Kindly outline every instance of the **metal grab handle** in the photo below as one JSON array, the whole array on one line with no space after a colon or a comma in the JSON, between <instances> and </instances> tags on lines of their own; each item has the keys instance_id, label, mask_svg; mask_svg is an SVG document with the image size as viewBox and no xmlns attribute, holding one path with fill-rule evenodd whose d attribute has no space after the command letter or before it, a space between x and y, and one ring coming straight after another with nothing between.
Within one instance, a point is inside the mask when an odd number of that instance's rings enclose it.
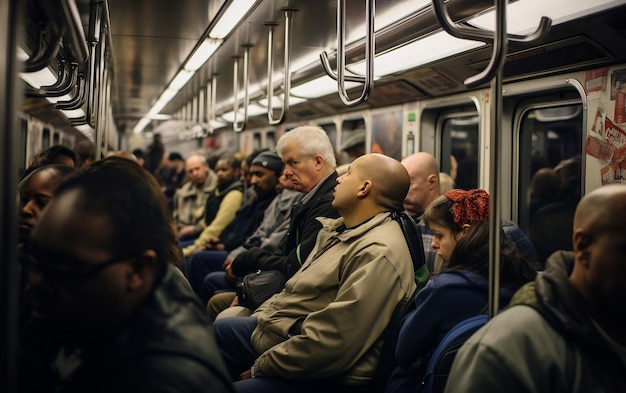
<instances>
[{"instance_id":1,"label":"metal grab handle","mask_svg":"<svg viewBox=\"0 0 626 393\"><path fill-rule=\"evenodd\" d=\"M495 0L496 6L496 25L494 33L493 32L494 38L492 48L492 54L489 62L486 68L478 74L468 78L464 82L466 86L470 88L475 87L492 80L498 71L501 70L506 58L506 56L508 45L508 38L506 32L506 0Z\"/></svg>"},{"instance_id":2,"label":"metal grab handle","mask_svg":"<svg viewBox=\"0 0 626 393\"><path fill-rule=\"evenodd\" d=\"M45 35L43 30L39 38L38 50L28 59L24 63L24 72L29 73L40 71L51 63L56 57L61 45L61 37L59 36L52 37L50 41L46 46L44 43L44 39Z\"/></svg>"},{"instance_id":3,"label":"metal grab handle","mask_svg":"<svg viewBox=\"0 0 626 393\"><path fill-rule=\"evenodd\" d=\"M251 45L244 45L243 66L244 97L244 117L241 123L241 127L238 126L238 121L239 97L238 93L239 81L239 57L235 57L234 60L233 88L234 102L233 106L234 110L233 130L236 132L244 131L247 124L248 116L249 94L248 95L249 83L249 53Z\"/></svg>"},{"instance_id":4,"label":"metal grab handle","mask_svg":"<svg viewBox=\"0 0 626 393\"><path fill-rule=\"evenodd\" d=\"M207 98L206 103L207 109L206 114L207 112L207 127L209 131L213 132L213 127L212 123L216 120L215 108L216 104L217 80L218 73L214 73L211 78L211 82L207 86Z\"/></svg>"},{"instance_id":5,"label":"metal grab handle","mask_svg":"<svg viewBox=\"0 0 626 393\"><path fill-rule=\"evenodd\" d=\"M78 77L78 64L72 62L69 66L65 65L65 75L63 79L60 84L56 83L52 86L43 86L39 88L40 93L46 97L60 97L67 94L71 92L74 87L76 86Z\"/></svg>"},{"instance_id":6,"label":"metal grab handle","mask_svg":"<svg viewBox=\"0 0 626 393\"><path fill-rule=\"evenodd\" d=\"M448 13L443 0L432 0L433 8L438 19L443 29L452 36L459 38L480 41L487 43L492 43L492 53L489 64L482 72L465 80L464 84L470 88L478 86L491 80L495 75L499 68L503 65L507 51L508 41L519 42L531 42L542 38L549 32L551 25L551 19L546 17L542 17L539 25L535 32L528 35L508 35L506 32L506 14L504 9L506 6L506 2L502 0L496 0L496 32L491 32L474 27L462 26L453 22Z\"/></svg>"},{"instance_id":7,"label":"metal grab handle","mask_svg":"<svg viewBox=\"0 0 626 393\"><path fill-rule=\"evenodd\" d=\"M492 32L468 25L463 25L453 22L448 12L443 0L432 0L434 12L443 29L449 34L455 37L462 39L481 41L486 43L490 43L494 41L494 34ZM524 43L532 42L542 38L547 35L551 27L552 20L545 16L541 18L538 28L533 33L526 35L507 34L508 40L513 42Z\"/></svg>"},{"instance_id":8,"label":"metal grab handle","mask_svg":"<svg viewBox=\"0 0 626 393\"><path fill-rule=\"evenodd\" d=\"M364 77L360 76L346 75L345 71L345 23L346 5L345 0L338 0L337 9L337 73L335 74L331 69L328 58L328 54L324 51L320 54L320 60L325 71L332 79L337 80L338 92L343 103L347 106L355 106L368 100L373 89L374 75L373 68L374 64L375 42L374 26L375 6L375 0L366 0L366 25L365 48L365 59L366 71ZM345 87L345 81L363 83L363 89L358 99L350 100Z\"/></svg>"},{"instance_id":9,"label":"metal grab handle","mask_svg":"<svg viewBox=\"0 0 626 393\"><path fill-rule=\"evenodd\" d=\"M273 78L272 74L273 70L273 59L274 53L273 36L275 24L268 24L268 85L267 89L268 107L267 115L270 125L276 125L284 123L289 110L289 101L291 84L290 63L290 47L291 37L292 17L294 10L286 9L284 12L285 22L284 45L284 56L283 103L280 116L277 120L273 118Z\"/></svg>"},{"instance_id":10,"label":"metal grab handle","mask_svg":"<svg viewBox=\"0 0 626 393\"><path fill-rule=\"evenodd\" d=\"M80 108L83 104L85 100L86 83L84 74L80 72L79 77L79 81L77 85L77 90L75 96L71 99L67 101L58 101L55 105L56 108L62 110L71 110Z\"/></svg>"}]
</instances>

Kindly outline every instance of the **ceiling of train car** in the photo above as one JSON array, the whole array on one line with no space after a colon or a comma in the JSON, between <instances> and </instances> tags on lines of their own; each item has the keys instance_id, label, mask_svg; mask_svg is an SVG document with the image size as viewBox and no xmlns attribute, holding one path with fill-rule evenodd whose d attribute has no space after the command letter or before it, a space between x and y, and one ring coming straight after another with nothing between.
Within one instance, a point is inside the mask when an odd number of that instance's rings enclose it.
<instances>
[{"instance_id":1,"label":"ceiling of train car","mask_svg":"<svg viewBox=\"0 0 626 393\"><path fill-rule=\"evenodd\" d=\"M183 0L174 2L167 0L109 0L114 66L114 118L119 129L128 132L147 111L179 69L207 28L211 20L229 0ZM294 9L291 51L291 71L316 68L315 73L322 73L318 55L324 50L334 50L336 46L336 1L291 0L281 1L260 1L249 16L226 40L220 48L196 75L161 112L170 115L183 106L204 87L212 74L217 74L217 107L221 112L230 110L233 100L233 56L243 56L243 45L250 45L250 93L265 90L267 78L267 22L276 22L275 37L274 75L279 75L282 80L284 19L282 9ZM376 5L376 29L383 27L399 17L428 3L428 0L377 0ZM348 1L346 42L354 42L364 35L365 8L362 1ZM87 27L89 0L77 0L85 26ZM338 98L329 108L335 108L341 104Z\"/></svg>"},{"instance_id":2,"label":"ceiling of train car","mask_svg":"<svg viewBox=\"0 0 626 393\"><path fill-rule=\"evenodd\" d=\"M213 19L219 16L231 0L109 0L112 42L113 77L112 82L113 115L118 130L128 134L160 95L206 32ZM318 57L323 50L329 51L332 64L336 47L336 0L260 0L245 20L227 37L220 48L160 113L174 115L205 88L212 75L217 74L217 113L222 114L233 110L233 56L242 56L245 46L250 46L250 90L252 104L266 98L268 43L268 22L275 23L274 81L277 93L282 79L285 22L283 9L293 9L293 27L291 47L291 78L299 84L324 74ZM490 50L485 47L455 56L437 64L427 63L422 67L388 75L377 81L371 99L356 110L416 100L423 97L450 94L464 89L463 80L483 68L490 55ZM543 48L545 52L566 45L569 53L576 54L588 44L598 48L598 57L589 61L585 65L613 63L626 60L626 53L617 46L624 40L623 23L626 6L618 14L614 11L575 25L564 24L553 28L546 42L557 44ZM428 0L377 0L375 26L377 32L377 53L411 39L431 33L437 26ZM363 37L365 33L365 10L363 1L347 0L346 40L349 54L348 63L356 63L363 58ZM329 115L347 110L335 92L318 99L312 99L291 108L288 121ZM505 75L511 78L523 76L525 45L511 45ZM459 18L476 14L491 6L491 0L455 0L450 7L456 7ZM85 32L88 32L90 0L76 0ZM251 128L268 125L265 114L249 120ZM411 20L395 23L393 29L383 28L407 15L411 15ZM574 35L580 38L572 45L560 44ZM570 63L554 64L553 69L573 68ZM562 51L555 51L555 60L563 60ZM406 56L427 57L427 53L410 53ZM581 59L571 58L574 65ZM154 120L151 127L160 123Z\"/></svg>"},{"instance_id":3,"label":"ceiling of train car","mask_svg":"<svg viewBox=\"0 0 626 393\"><path fill-rule=\"evenodd\" d=\"M117 126L122 130L133 126L149 109L151 104L177 72L182 63L203 35L209 23L227 0L108 0L109 5L113 55L113 82L114 116ZM89 9L91 0L76 0L86 32L89 19Z\"/></svg>"}]
</instances>

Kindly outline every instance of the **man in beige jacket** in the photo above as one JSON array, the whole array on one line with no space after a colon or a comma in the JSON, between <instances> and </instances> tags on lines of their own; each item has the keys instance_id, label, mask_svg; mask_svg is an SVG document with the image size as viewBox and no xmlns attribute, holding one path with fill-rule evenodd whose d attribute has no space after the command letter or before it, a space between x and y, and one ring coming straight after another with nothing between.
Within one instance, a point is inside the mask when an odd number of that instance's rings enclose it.
<instances>
[{"instance_id":1,"label":"man in beige jacket","mask_svg":"<svg viewBox=\"0 0 626 393\"><path fill-rule=\"evenodd\" d=\"M332 205L342 216L337 219L318 218L323 225L313 249L301 268L285 285L285 289L261 305L251 317L227 318L217 321L214 325L220 350L234 379L242 379L234 384L238 392L303 392L330 389L345 391L366 387L372 383L382 343L381 337L398 302L408 299L415 289L411 256L400 226L391 217L391 212L403 210L403 201L409 186L409 174L397 160L378 154L369 154L356 159L345 174L337 179Z\"/></svg>"}]
</instances>

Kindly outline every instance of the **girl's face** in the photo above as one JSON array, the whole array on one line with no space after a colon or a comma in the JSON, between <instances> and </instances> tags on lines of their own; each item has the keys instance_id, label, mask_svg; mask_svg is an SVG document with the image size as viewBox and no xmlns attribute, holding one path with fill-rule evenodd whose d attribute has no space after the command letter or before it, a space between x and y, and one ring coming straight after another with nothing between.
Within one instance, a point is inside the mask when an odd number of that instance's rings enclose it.
<instances>
[{"instance_id":1,"label":"girl's face","mask_svg":"<svg viewBox=\"0 0 626 393\"><path fill-rule=\"evenodd\" d=\"M455 232L448 227L434 223L430 223L429 228L433 234L433 240L431 245L437 252L437 254L443 261L448 262L459 239L464 235L464 231L459 232Z\"/></svg>"}]
</instances>

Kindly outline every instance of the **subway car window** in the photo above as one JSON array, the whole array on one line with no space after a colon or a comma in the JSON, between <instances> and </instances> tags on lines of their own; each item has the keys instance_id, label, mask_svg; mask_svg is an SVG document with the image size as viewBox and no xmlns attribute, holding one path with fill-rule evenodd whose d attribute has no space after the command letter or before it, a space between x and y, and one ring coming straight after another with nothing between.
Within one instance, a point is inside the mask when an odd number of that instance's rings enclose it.
<instances>
[{"instance_id":1,"label":"subway car window","mask_svg":"<svg viewBox=\"0 0 626 393\"><path fill-rule=\"evenodd\" d=\"M450 117L444 120L443 124L441 140L441 155L440 170L450 175L455 183L455 187L468 190L478 187L478 175L479 171L478 164L479 119L477 115L460 116Z\"/></svg>"},{"instance_id":2,"label":"subway car window","mask_svg":"<svg viewBox=\"0 0 626 393\"><path fill-rule=\"evenodd\" d=\"M372 131L371 144L371 153L381 153L401 161L402 145L398 142L402 140L402 109L399 110L393 110L376 113L371 116Z\"/></svg>"},{"instance_id":3,"label":"subway car window","mask_svg":"<svg viewBox=\"0 0 626 393\"><path fill-rule=\"evenodd\" d=\"M252 142L253 150L257 150L261 148L262 147L261 134L259 133L254 133Z\"/></svg>"},{"instance_id":4,"label":"subway car window","mask_svg":"<svg viewBox=\"0 0 626 393\"><path fill-rule=\"evenodd\" d=\"M53 135L52 145L56 145L60 144L60 133L58 132L54 132Z\"/></svg>"},{"instance_id":5,"label":"subway car window","mask_svg":"<svg viewBox=\"0 0 626 393\"><path fill-rule=\"evenodd\" d=\"M365 144L366 142L366 132L365 123L363 118L359 118L357 119L348 119L343 121L342 126L342 131L341 142L339 146L338 153L340 156L340 164L348 164L361 155L365 154L366 148Z\"/></svg>"},{"instance_id":6,"label":"subway car window","mask_svg":"<svg viewBox=\"0 0 626 393\"><path fill-rule=\"evenodd\" d=\"M44 128L42 134L42 141L41 150L43 150L51 146L50 143L50 131L48 128Z\"/></svg>"},{"instance_id":7,"label":"subway car window","mask_svg":"<svg viewBox=\"0 0 626 393\"><path fill-rule=\"evenodd\" d=\"M572 250L572 231L574 211L581 196L581 177L583 114L581 103L561 106L530 109L522 117L520 133L519 174L520 178L519 207L519 225L524 229L535 246L542 262L555 250Z\"/></svg>"},{"instance_id":8,"label":"subway car window","mask_svg":"<svg viewBox=\"0 0 626 393\"><path fill-rule=\"evenodd\" d=\"M266 134L266 147L272 150L274 150L276 145L276 139L275 132L273 131L268 131Z\"/></svg>"}]
</instances>

